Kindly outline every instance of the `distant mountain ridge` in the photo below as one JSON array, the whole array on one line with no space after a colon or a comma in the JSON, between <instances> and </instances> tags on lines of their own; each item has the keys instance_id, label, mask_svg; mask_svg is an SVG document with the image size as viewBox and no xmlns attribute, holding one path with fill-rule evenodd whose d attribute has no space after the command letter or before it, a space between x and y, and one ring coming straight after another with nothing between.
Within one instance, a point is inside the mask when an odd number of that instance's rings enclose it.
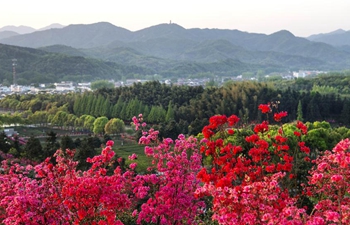
<instances>
[{"instance_id":1,"label":"distant mountain ridge","mask_svg":"<svg viewBox=\"0 0 350 225\"><path fill-rule=\"evenodd\" d=\"M31 32L46 30L54 28L62 28L65 26L57 23L52 23L54 24L51 24L42 28L38 29L33 28L28 26L11 26L13 25L7 26L0 28L0 33L4 31L10 31L15 32L19 34L24 34L33 33Z\"/></svg>"},{"instance_id":2,"label":"distant mountain ridge","mask_svg":"<svg viewBox=\"0 0 350 225\"><path fill-rule=\"evenodd\" d=\"M13 31L4 31L0 32L0 39L8 38L14 36L19 35L19 34Z\"/></svg>"},{"instance_id":3,"label":"distant mountain ridge","mask_svg":"<svg viewBox=\"0 0 350 225\"><path fill-rule=\"evenodd\" d=\"M327 33L314 34L309 36L308 38L307 36L307 39L312 41L315 40L316 40L323 37L332 35L336 35L345 33L346 31L342 29L337 29L337 30Z\"/></svg>"},{"instance_id":4,"label":"distant mountain ridge","mask_svg":"<svg viewBox=\"0 0 350 225\"><path fill-rule=\"evenodd\" d=\"M52 24L51 24L42 28L38 29L38 31L40 31L52 29L60 29L65 27L65 26L58 23L54 23Z\"/></svg>"},{"instance_id":5,"label":"distant mountain ridge","mask_svg":"<svg viewBox=\"0 0 350 225\"><path fill-rule=\"evenodd\" d=\"M346 31L342 29L338 29L338 30L328 33L322 34L312 35L307 38L309 40L316 42L321 42L334 46L338 47L341 46L350 46L350 30L348 31Z\"/></svg>"},{"instance_id":6,"label":"distant mountain ridge","mask_svg":"<svg viewBox=\"0 0 350 225\"><path fill-rule=\"evenodd\" d=\"M88 48L93 47L102 46L109 43L117 38L123 40L128 40L129 36L132 32L123 28L117 27L109 23L101 22L95 24L85 25L81 24L77 25L71 25L64 27L60 29L53 29L38 31L31 33L8 38L6 39L1 39L0 42L4 44L14 45L24 47L28 47L35 48L48 46L53 45L65 45L77 48ZM121 36L116 38L116 35Z\"/></svg>"},{"instance_id":7,"label":"distant mountain ridge","mask_svg":"<svg viewBox=\"0 0 350 225\"><path fill-rule=\"evenodd\" d=\"M6 26L1 28L0 27L0 32L5 31L10 31L15 32L19 34L24 34L31 33L37 30L31 27L25 26Z\"/></svg>"},{"instance_id":8,"label":"distant mountain ridge","mask_svg":"<svg viewBox=\"0 0 350 225\"><path fill-rule=\"evenodd\" d=\"M92 24L76 24L60 28L38 31L28 34L18 35L0 39L0 43L11 45L34 48L39 48L46 51L75 56L95 58L106 61L124 64L130 66L138 65L156 73L160 72L165 74L169 69L176 68L180 65L190 64L196 71L200 71L199 67L204 68L213 63L221 64L223 62L241 62L239 68L244 68L248 65L254 65L253 68L275 68L289 70L296 69L341 70L350 68L350 53L347 48L337 47L324 43L312 41L305 38L297 37L287 30L282 30L269 35L244 32L238 30L218 29L186 29L177 24L161 24L135 31L131 31L107 22L101 22ZM347 32L338 31L329 36L346 34Z\"/></svg>"}]
</instances>

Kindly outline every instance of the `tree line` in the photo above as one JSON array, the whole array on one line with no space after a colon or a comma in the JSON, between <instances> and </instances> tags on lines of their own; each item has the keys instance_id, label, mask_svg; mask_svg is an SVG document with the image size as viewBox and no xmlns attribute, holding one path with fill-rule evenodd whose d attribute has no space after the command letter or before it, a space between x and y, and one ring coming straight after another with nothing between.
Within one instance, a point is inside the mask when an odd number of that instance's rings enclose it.
<instances>
[{"instance_id":1,"label":"tree line","mask_svg":"<svg viewBox=\"0 0 350 225\"><path fill-rule=\"evenodd\" d=\"M260 103L279 101L279 110L288 112L287 122L295 120L302 114L303 121L323 121L346 126L350 125L350 100L338 94L321 94L316 91L296 91L291 88L277 89L270 83L262 83L249 81L237 82L227 82L221 87L204 88L200 86L195 87L183 86L169 86L156 81L142 83L137 83L129 87L121 87L110 89L100 89L93 92L77 93L72 93L64 95L51 95L47 94L29 95L14 95L8 96L0 101L0 108L17 111L16 115L24 119L30 119L30 123L49 123L59 126L87 128L93 131L93 127L88 125L93 123L92 118L106 117L107 119L118 118L126 123L130 122L132 117L142 113L146 122L165 126L177 125L182 133L198 134L207 122L210 116L218 114L230 115L235 114L242 118L242 124L256 123L262 120L257 108Z\"/></svg>"}]
</instances>

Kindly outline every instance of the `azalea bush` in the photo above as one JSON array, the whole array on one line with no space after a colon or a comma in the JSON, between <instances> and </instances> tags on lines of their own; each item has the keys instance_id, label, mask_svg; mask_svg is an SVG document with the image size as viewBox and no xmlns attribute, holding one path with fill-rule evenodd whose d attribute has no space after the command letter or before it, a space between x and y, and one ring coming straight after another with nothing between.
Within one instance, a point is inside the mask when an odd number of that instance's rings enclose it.
<instances>
[{"instance_id":1,"label":"azalea bush","mask_svg":"<svg viewBox=\"0 0 350 225\"><path fill-rule=\"evenodd\" d=\"M202 157L199 151L198 142L194 137L185 138L182 134L174 141L170 138L166 138L161 141L158 138L158 131L151 129L147 131L142 130L142 136L139 141L140 144L146 145L145 150L145 154L153 159L152 166L147 169L155 172L147 175L138 175L136 179L142 183L141 190L137 190L136 193L144 193L145 197L147 194L147 201L141 206L140 210L135 210L133 214L138 217L137 221L139 225L143 221L148 223L151 222L155 224L192 224L196 223L196 217L201 214L206 205L202 200L195 198L194 193L200 186L200 181L195 177L201 168L201 163ZM142 122L142 114L138 118L134 117L133 120L136 129L143 128L147 125Z\"/></svg>"},{"instance_id":2,"label":"azalea bush","mask_svg":"<svg viewBox=\"0 0 350 225\"><path fill-rule=\"evenodd\" d=\"M283 118L287 116L287 112L278 112L275 104L263 104L258 107L267 117L265 121L252 127L253 132L245 136L245 143L231 143L230 140L238 140L235 136L242 137L242 129L235 128L239 121L238 117L234 115L228 117L221 115L211 117L208 126L203 127L203 136L201 152L212 161L210 166L205 167L199 172L198 177L205 184L200 188L196 190L196 197L213 196L213 218L221 224L320 224L336 223L349 224L348 204L349 200L349 180L348 171L350 164L348 153L350 146L348 139L341 142L331 151L326 151L324 155L314 160L310 157L310 151L303 140L303 136L307 135L307 128L302 122L297 121L293 129L293 136L287 133L283 124L278 127L277 132L270 132L271 127L277 127L271 125L268 116L272 114L274 123L280 123ZM301 169L306 163L310 169L313 165L313 168L308 175Z\"/></svg>"},{"instance_id":3,"label":"azalea bush","mask_svg":"<svg viewBox=\"0 0 350 225\"><path fill-rule=\"evenodd\" d=\"M117 158L113 148L113 141L107 142L100 155L86 159L92 165L87 171L77 170L78 162L74 161L74 151L68 150L55 152L54 159L48 158L40 164L28 161L15 159L8 154L1 154L0 181L0 224L170 224L206 224L210 223L233 224L350 224L349 194L350 180L350 140L346 139L340 142L330 151L326 151L319 156L307 147L304 140L308 132L307 127L300 121L290 124L283 124L283 120L288 114L283 111L278 111L278 104L263 104L258 107L266 117L263 122L249 127L240 128L240 118L234 115L230 116L218 115L211 117L208 125L203 128L202 135L197 137L180 135L174 140L167 138L160 140L158 136L159 132L153 129L148 129L141 115L133 118L133 123L140 135L139 144L145 145L145 154L152 159L152 164L143 174L135 172L138 166L136 154L130 154L127 167L121 167L123 159Z\"/></svg>"},{"instance_id":4,"label":"azalea bush","mask_svg":"<svg viewBox=\"0 0 350 225\"><path fill-rule=\"evenodd\" d=\"M153 158L152 165L148 168L149 172L145 174L138 174L134 171L137 167L137 155L133 154L128 158L132 162L125 171L119 166L123 159L115 157L115 153L112 149L113 141L108 141L100 155L86 159L91 165L90 169L83 171L77 170L78 162L73 160L75 152L70 150L63 151L59 149L55 154L56 164L52 164L50 158L37 165L20 165L8 155L3 154L3 159L0 174L0 223L9 224L133 224L193 224L198 222L197 216L202 213L205 206L202 200L195 198L194 193L201 183L195 177L201 167L201 155L198 149L197 140L192 137L187 139L181 134L177 140L165 139L161 142L157 138L158 132L152 129L144 132L139 143L146 145L145 151L146 155Z\"/></svg>"}]
</instances>

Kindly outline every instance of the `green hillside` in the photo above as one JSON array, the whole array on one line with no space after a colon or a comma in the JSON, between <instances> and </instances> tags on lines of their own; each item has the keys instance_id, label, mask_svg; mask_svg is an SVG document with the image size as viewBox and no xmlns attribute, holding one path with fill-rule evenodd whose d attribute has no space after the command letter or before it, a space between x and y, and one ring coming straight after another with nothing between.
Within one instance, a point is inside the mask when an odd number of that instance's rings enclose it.
<instances>
[{"instance_id":1,"label":"green hillside","mask_svg":"<svg viewBox=\"0 0 350 225\"><path fill-rule=\"evenodd\" d=\"M0 81L4 81L4 79L12 83L12 59L16 58L17 60L16 72L18 84L42 83L57 82L62 80L83 81L87 81L99 79L113 79L120 80L122 75L127 76L131 76L135 73L146 75L154 72L137 66L130 66L118 64L110 62L105 62L97 59L87 58L80 56L69 56L64 54L50 53L45 51L34 49L0 44Z\"/></svg>"}]
</instances>

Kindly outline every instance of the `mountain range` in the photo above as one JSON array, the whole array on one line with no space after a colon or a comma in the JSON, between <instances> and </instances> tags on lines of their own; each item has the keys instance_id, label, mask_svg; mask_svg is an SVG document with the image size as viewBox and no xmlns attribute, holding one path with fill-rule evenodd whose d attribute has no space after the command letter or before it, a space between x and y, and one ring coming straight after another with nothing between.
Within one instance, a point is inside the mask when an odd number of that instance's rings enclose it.
<instances>
[{"instance_id":1,"label":"mountain range","mask_svg":"<svg viewBox=\"0 0 350 225\"><path fill-rule=\"evenodd\" d=\"M277 71L300 70L342 70L350 68L350 36L350 31L339 30L333 33L313 35L307 38L297 37L287 30L282 30L269 35L244 32L237 30L211 29L186 29L176 24L160 24L133 32L106 22L101 22L92 24L78 24L57 28L40 30L25 34L12 35L11 31L0 31L0 42L5 46L17 46L18 52L22 48L34 48L50 57L54 55L63 55L67 57L76 57L128 67L128 75L133 74L137 76L157 74L168 77L175 76L184 76L210 73L211 75L228 76L237 75L243 72L255 72L262 69L265 73ZM12 57L19 58L18 54Z\"/></svg>"},{"instance_id":2,"label":"mountain range","mask_svg":"<svg viewBox=\"0 0 350 225\"><path fill-rule=\"evenodd\" d=\"M350 31L347 31L340 29L337 30L329 33L322 34L312 35L307 38L309 40L317 42L321 42L329 44L335 46L346 46L350 47Z\"/></svg>"},{"instance_id":3,"label":"mountain range","mask_svg":"<svg viewBox=\"0 0 350 225\"><path fill-rule=\"evenodd\" d=\"M32 32L45 30L57 28L62 28L65 26L57 23L54 23L47 26L43 27L39 29L37 29L27 26L22 26L24 25L18 26L7 26L0 28L0 32L5 31L10 31L14 32L18 34L23 34L32 33Z\"/></svg>"}]
</instances>

